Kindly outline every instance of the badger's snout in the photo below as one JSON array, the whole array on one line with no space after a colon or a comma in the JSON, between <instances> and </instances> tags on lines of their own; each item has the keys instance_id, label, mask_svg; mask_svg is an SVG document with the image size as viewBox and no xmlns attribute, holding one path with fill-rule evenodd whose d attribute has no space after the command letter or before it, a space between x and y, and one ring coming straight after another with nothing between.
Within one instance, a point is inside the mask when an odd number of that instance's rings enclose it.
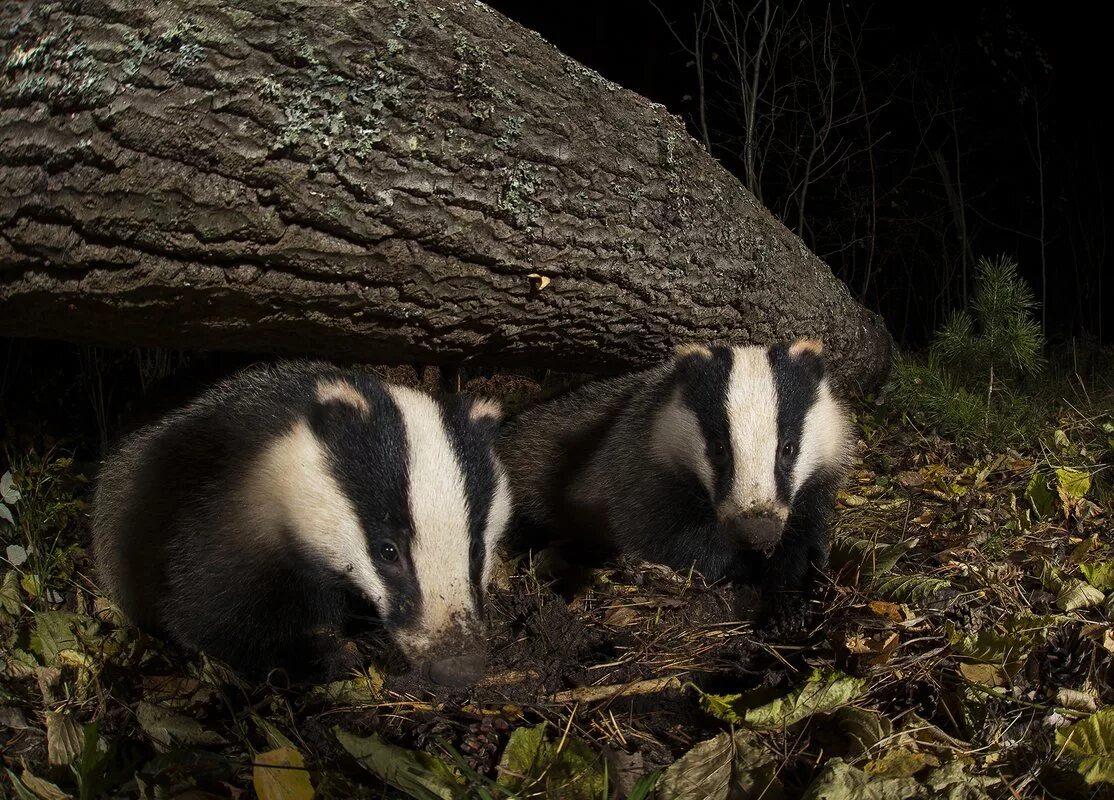
<instances>
[{"instance_id":1,"label":"badger's snout","mask_svg":"<svg viewBox=\"0 0 1114 800\"><path fill-rule=\"evenodd\" d=\"M461 687L473 685L485 676L487 665L487 654L482 622L459 613L451 625L432 631L396 631L395 637L411 667L424 679L445 687Z\"/></svg>"},{"instance_id":2,"label":"badger's snout","mask_svg":"<svg viewBox=\"0 0 1114 800\"><path fill-rule=\"evenodd\" d=\"M766 552L770 551L779 543L784 531L787 515L778 509L743 511L722 515L720 519L721 530L728 536L748 549Z\"/></svg>"},{"instance_id":3,"label":"badger's snout","mask_svg":"<svg viewBox=\"0 0 1114 800\"><path fill-rule=\"evenodd\" d=\"M432 682L442 686L451 687L463 687L470 686L478 682L485 674L487 663L486 653L478 651L425 661L420 668L422 675Z\"/></svg>"}]
</instances>

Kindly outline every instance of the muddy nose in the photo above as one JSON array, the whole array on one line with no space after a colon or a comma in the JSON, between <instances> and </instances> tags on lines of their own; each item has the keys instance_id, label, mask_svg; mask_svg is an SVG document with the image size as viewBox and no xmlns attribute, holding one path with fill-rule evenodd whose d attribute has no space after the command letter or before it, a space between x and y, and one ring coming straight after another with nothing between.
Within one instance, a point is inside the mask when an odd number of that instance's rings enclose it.
<instances>
[{"instance_id":1,"label":"muddy nose","mask_svg":"<svg viewBox=\"0 0 1114 800\"><path fill-rule=\"evenodd\" d=\"M470 653L427 662L427 670L429 678L435 683L443 686L454 687L461 687L473 685L483 677L486 669L486 656L482 653Z\"/></svg>"},{"instance_id":2,"label":"muddy nose","mask_svg":"<svg viewBox=\"0 0 1114 800\"><path fill-rule=\"evenodd\" d=\"M775 518L764 516L749 516L747 517L739 517L731 521L730 528L735 535L749 548L765 551L773 548L780 540L783 529L783 523Z\"/></svg>"}]
</instances>

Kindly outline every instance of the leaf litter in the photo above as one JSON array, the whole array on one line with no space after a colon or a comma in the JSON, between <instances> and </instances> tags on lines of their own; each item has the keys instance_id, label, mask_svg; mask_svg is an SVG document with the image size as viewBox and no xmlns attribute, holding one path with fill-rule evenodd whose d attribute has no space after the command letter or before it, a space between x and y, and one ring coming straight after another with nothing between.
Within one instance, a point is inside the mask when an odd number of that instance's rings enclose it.
<instances>
[{"instance_id":1,"label":"leaf litter","mask_svg":"<svg viewBox=\"0 0 1114 800\"><path fill-rule=\"evenodd\" d=\"M435 692L382 657L374 641L363 642L367 670L319 687L246 683L219 664L128 628L94 585L82 526L68 513L61 529L41 531L72 550L46 574L32 571L34 546L0 524L7 559L0 585L0 712L4 791L18 797L162 797L191 792L220 797L385 797L734 798L1109 797L1114 781L1114 666L1114 554L1105 465L1114 445L1093 445L1091 461L1080 460L1081 442L1102 424L1076 415L1059 420L1053 446L995 453L962 447L865 405L859 409L857 460L836 512L831 575L812 628L795 641L767 641L734 612L731 590L656 566L623 563L594 573L578 591L560 593L543 579L537 558L509 562L488 602L491 673L472 690ZM35 502L16 475L4 485L24 516ZM73 480L75 503L87 483Z\"/></svg>"}]
</instances>

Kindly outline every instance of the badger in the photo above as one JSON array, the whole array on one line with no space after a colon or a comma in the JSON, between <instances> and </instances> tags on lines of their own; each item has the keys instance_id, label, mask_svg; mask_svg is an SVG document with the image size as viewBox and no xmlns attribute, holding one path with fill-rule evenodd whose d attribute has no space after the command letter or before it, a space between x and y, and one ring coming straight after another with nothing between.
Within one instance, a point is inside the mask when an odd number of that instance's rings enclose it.
<instances>
[{"instance_id":1,"label":"badger","mask_svg":"<svg viewBox=\"0 0 1114 800\"><path fill-rule=\"evenodd\" d=\"M512 529L520 547L554 547L569 563L596 562L617 556L665 564L679 571L693 569L713 580L728 579L763 594L764 618L776 631L800 629L809 590L826 564L828 519L848 460L848 423L828 380L820 341L804 339L767 347L682 345L658 368L587 384L528 409L505 423L497 447L516 499Z\"/></svg>"},{"instance_id":2,"label":"badger","mask_svg":"<svg viewBox=\"0 0 1114 800\"><path fill-rule=\"evenodd\" d=\"M320 676L345 660L335 661L346 621L370 605L393 644L428 680L448 686L474 683L486 669L480 608L497 546L512 513L507 476L493 453L501 412L496 402L456 397L439 401L426 394L322 363L297 361L251 367L215 385L196 400L127 437L100 470L93 500L92 529L95 563L103 587L133 623L258 676L278 666L299 677Z\"/></svg>"}]
</instances>

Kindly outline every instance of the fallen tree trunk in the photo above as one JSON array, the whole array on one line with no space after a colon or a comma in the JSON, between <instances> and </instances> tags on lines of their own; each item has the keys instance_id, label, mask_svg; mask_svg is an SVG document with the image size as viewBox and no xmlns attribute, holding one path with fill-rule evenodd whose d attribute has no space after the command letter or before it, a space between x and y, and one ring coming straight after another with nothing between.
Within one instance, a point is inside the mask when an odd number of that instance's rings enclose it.
<instances>
[{"instance_id":1,"label":"fallen tree trunk","mask_svg":"<svg viewBox=\"0 0 1114 800\"><path fill-rule=\"evenodd\" d=\"M845 383L873 388L887 373L891 341L879 317L862 309L826 267L688 136L681 122L645 99L609 83L479 2L408 0L277 2L273 0L85 0L67 3L4 3L0 23L0 333L106 344L305 353L382 362L499 363L606 372L657 359L668 345L687 340L767 341L805 335L822 336Z\"/></svg>"}]
</instances>

